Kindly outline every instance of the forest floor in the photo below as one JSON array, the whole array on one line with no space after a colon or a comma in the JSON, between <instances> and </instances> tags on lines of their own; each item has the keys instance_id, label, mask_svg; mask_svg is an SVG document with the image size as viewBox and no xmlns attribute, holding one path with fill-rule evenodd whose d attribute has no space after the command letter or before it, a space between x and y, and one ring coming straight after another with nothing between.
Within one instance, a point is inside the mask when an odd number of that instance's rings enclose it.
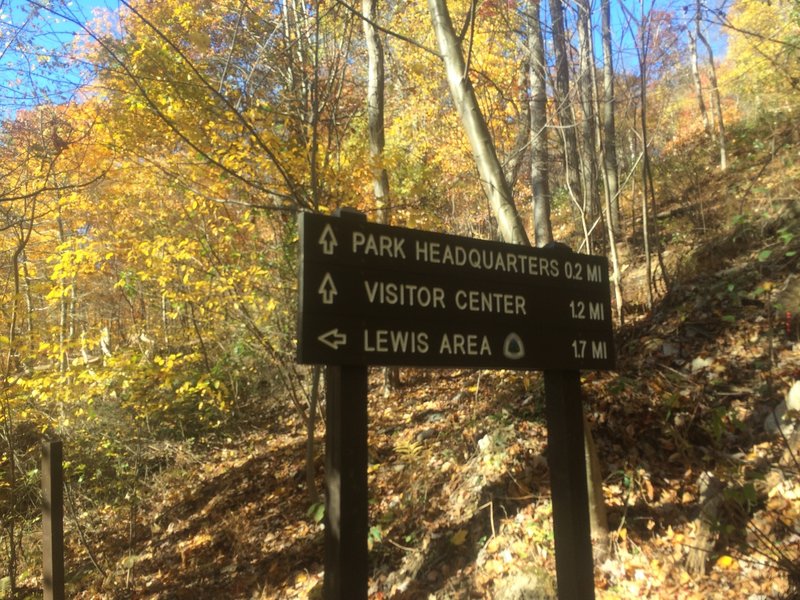
<instances>
[{"instance_id":1,"label":"forest floor","mask_svg":"<svg viewBox=\"0 0 800 600\"><path fill-rule=\"evenodd\" d=\"M800 579L800 484L797 460L800 442L788 417L785 435L765 428L765 421L800 377L800 268L800 163L795 130L788 123L764 134L759 146L732 128L730 170L722 174L706 159L690 160L697 147L680 148L670 180L682 182L663 197L661 225L671 283L652 310L644 314L641 259L626 253L626 293L635 309L616 336L618 367L614 372L582 374L585 405L602 466L611 542L610 557L594 566L597 598L794 598ZM541 376L533 372L402 370L403 386L384 399L377 370L371 375L369 405L370 597L383 599L470 598L553 598L555 568ZM288 411L269 415L263 428L226 437L211 447L176 444L170 468L143 485L137 502L85 524L88 544L80 544L73 525L68 549L71 598L319 598L323 569L323 530L305 485L305 437L302 423ZM713 548L698 569L687 570L687 557L699 541L698 518L702 505L697 479L709 471L725 486ZM317 437L316 484L323 489L322 430ZM90 566L87 546L106 576Z\"/></svg>"}]
</instances>

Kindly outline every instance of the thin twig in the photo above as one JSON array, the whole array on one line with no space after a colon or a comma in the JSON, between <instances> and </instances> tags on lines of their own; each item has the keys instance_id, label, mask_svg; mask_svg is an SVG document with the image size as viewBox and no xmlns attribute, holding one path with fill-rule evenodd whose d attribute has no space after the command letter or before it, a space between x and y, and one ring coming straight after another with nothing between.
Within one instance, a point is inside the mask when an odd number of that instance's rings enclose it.
<instances>
[{"instance_id":1,"label":"thin twig","mask_svg":"<svg viewBox=\"0 0 800 600\"><path fill-rule=\"evenodd\" d=\"M385 538L387 542L402 550L409 552L414 552L417 550L414 548L408 547L400 544L396 542L390 538Z\"/></svg>"},{"instance_id":2,"label":"thin twig","mask_svg":"<svg viewBox=\"0 0 800 600\"><path fill-rule=\"evenodd\" d=\"M100 566L86 538L84 530L80 523L75 506L74 499L71 492L71 487L66 480L64 483L64 489L66 493L67 501L68 506L82 545L86 551L90 561L95 568L104 579L107 575L106 571Z\"/></svg>"},{"instance_id":3,"label":"thin twig","mask_svg":"<svg viewBox=\"0 0 800 600\"><path fill-rule=\"evenodd\" d=\"M493 515L493 500L490 501L483 505L478 507L476 512L482 510L486 508L490 508L489 512L491 529L492 531L492 537L496 537L496 533Z\"/></svg>"}]
</instances>

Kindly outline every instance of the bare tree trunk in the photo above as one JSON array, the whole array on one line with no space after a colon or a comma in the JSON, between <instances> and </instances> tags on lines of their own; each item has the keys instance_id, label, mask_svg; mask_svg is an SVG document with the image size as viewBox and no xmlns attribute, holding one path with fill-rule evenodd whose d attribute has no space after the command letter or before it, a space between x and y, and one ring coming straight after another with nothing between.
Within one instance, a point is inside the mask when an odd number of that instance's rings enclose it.
<instances>
[{"instance_id":1,"label":"bare tree trunk","mask_svg":"<svg viewBox=\"0 0 800 600\"><path fill-rule=\"evenodd\" d=\"M310 169L313 205L315 210L319 208L320 202L320 192L318 163L319 145L319 119L321 110L319 96L319 59L320 37L320 11L315 9L314 14L315 21L314 38L313 79L311 84L310 97L311 102L309 107L311 128ZM316 485L316 473L315 462L316 454L315 441L317 410L319 405L321 369L320 365L315 365L311 372L311 388L308 397L308 413L306 417L306 445L305 468L306 483L309 503L313 505L320 502L320 497ZM302 51L303 45L300 41L297 48L301 50L299 57L299 64L303 64L305 54ZM372 125L370 121L370 148L372 152ZM368 92L368 106L372 100L369 87ZM304 39L303 35L298 32L298 40ZM380 151L383 146L383 139L381 135L380 144ZM382 107L382 87L381 89L381 111ZM294 11L298 10L294 3ZM380 82L383 83L382 72Z\"/></svg>"},{"instance_id":2,"label":"bare tree trunk","mask_svg":"<svg viewBox=\"0 0 800 600\"><path fill-rule=\"evenodd\" d=\"M689 49L691 65L691 69L698 106L704 130L707 134L711 135L711 129L708 115L703 96L702 84L699 71L699 66L698 53L696 39L696 33L690 30L688 34L689 40ZM695 31L699 31L699 22L695 27Z\"/></svg>"},{"instance_id":3,"label":"bare tree trunk","mask_svg":"<svg viewBox=\"0 0 800 600\"><path fill-rule=\"evenodd\" d=\"M609 35L608 48L603 48L605 64L603 69L604 79L604 92L600 91L594 69L592 83L594 92L596 112L601 118L595 119L596 133L599 143L601 170L603 181L606 219L605 219L608 248L612 266L611 279L614 285L615 303L617 321L620 326L624 323L622 281L617 248L617 239L619 235L619 187L616 145L613 138L610 145L606 142L606 135L615 135L613 86L613 64L610 69L611 93L608 93L606 86L608 82L609 64L612 59L610 43L610 25L603 20L603 35ZM591 55L595 54L593 39L590 37ZM608 150L615 153L611 161L607 156ZM609 0L603 0L607 6ZM607 108L610 114L605 114Z\"/></svg>"},{"instance_id":4,"label":"bare tree trunk","mask_svg":"<svg viewBox=\"0 0 800 600\"><path fill-rule=\"evenodd\" d=\"M613 55L611 41L610 10L610 0L601 0L602 24L603 74L602 117L602 126L603 136L602 143L606 190L610 206L608 210L609 214L610 226L616 236L620 234L619 185L619 169L617 160L616 141L614 76Z\"/></svg>"},{"instance_id":5,"label":"bare tree trunk","mask_svg":"<svg viewBox=\"0 0 800 600\"><path fill-rule=\"evenodd\" d=\"M9 598L16 598L17 592L17 572L18 568L16 537L16 508L17 502L16 471L17 467L15 457L14 426L10 400L4 396L0 401L4 413L3 426L3 435L8 454L8 460L7 489L2 496L8 508L8 515L4 527L8 542L8 552L6 564L9 583Z\"/></svg>"},{"instance_id":6,"label":"bare tree trunk","mask_svg":"<svg viewBox=\"0 0 800 600\"><path fill-rule=\"evenodd\" d=\"M701 7L701 0L696 0L695 6L694 23L694 32L690 27L689 32L689 45L691 68L700 114L704 129L709 136L712 135L712 125L709 121L709 117L704 100L702 86L699 69L699 61L697 44L697 40L700 35Z\"/></svg>"},{"instance_id":7,"label":"bare tree trunk","mask_svg":"<svg viewBox=\"0 0 800 600\"><path fill-rule=\"evenodd\" d=\"M25 295L27 312L26 317L26 333L29 340L33 340L34 328L34 323L33 318L35 309L35 305L31 287L31 279L26 256L24 252L21 257L22 261L21 263L23 276L24 290Z\"/></svg>"},{"instance_id":8,"label":"bare tree trunk","mask_svg":"<svg viewBox=\"0 0 800 600\"><path fill-rule=\"evenodd\" d=\"M603 217L599 201L599 193L597 187L597 141L603 139L597 115L597 82L594 61L594 46L591 34L591 9L587 0L579 0L579 34L581 69L581 102L584 115L584 193L588 193L588 211L591 216L592 231ZM610 547L607 512L604 499L602 470L588 419L584 416L584 424L583 433L591 535L594 551L594 559L603 564L609 555ZM608 242L611 250L618 313L621 323L621 308L622 302L618 263L613 229L611 225L611 211L606 164L604 156L604 146L600 145L600 151L603 156L603 173L606 191L606 201Z\"/></svg>"},{"instance_id":9,"label":"bare tree trunk","mask_svg":"<svg viewBox=\"0 0 800 600\"><path fill-rule=\"evenodd\" d=\"M595 559L602 564L608 556L610 549L608 522L602 485L603 479L601 468L589 421L584 417L584 426L583 430L587 480L591 537L593 543Z\"/></svg>"},{"instance_id":10,"label":"bare tree trunk","mask_svg":"<svg viewBox=\"0 0 800 600\"><path fill-rule=\"evenodd\" d=\"M572 113L570 101L569 68L563 10L561 0L549 0L552 24L552 35L555 58L556 72L554 87L554 96L558 121L563 138L564 144L565 168L568 191L574 203L579 206L579 200L583 197L579 167L578 147L574 119ZM581 225L585 227L584 215L580 215Z\"/></svg>"},{"instance_id":11,"label":"bare tree trunk","mask_svg":"<svg viewBox=\"0 0 800 600\"><path fill-rule=\"evenodd\" d=\"M530 136L531 158L531 180L535 237L536 246L542 247L553 241L550 213L550 205L551 201L548 176L546 68L541 22L541 0L531 0L528 7L527 20L528 34L530 97Z\"/></svg>"},{"instance_id":12,"label":"bare tree trunk","mask_svg":"<svg viewBox=\"0 0 800 600\"><path fill-rule=\"evenodd\" d=\"M69 357L67 348L68 336L67 332L68 312L68 300L65 293L66 285L66 278L62 275L59 280L60 289L59 306L59 371L62 375L67 372ZM63 244L66 240L66 233L64 227L63 220L59 212L57 219L57 223L59 232L59 241Z\"/></svg>"},{"instance_id":13,"label":"bare tree trunk","mask_svg":"<svg viewBox=\"0 0 800 600\"><path fill-rule=\"evenodd\" d=\"M383 164L383 152L385 143L384 126L384 63L383 48L374 24L377 14L377 0L362 0L362 13L368 18L362 20L363 27L368 53L368 71L367 110L371 167L373 183L373 190L376 201L377 220L387 225L390 221L389 192L388 175Z\"/></svg>"},{"instance_id":14,"label":"bare tree trunk","mask_svg":"<svg viewBox=\"0 0 800 600\"><path fill-rule=\"evenodd\" d=\"M632 200L630 204L631 208L630 219L629 218L630 225L629 238L634 240L636 233L636 204L635 199L637 196L636 184L638 180L633 175L635 166L638 162L637 141L636 128L637 112L634 106L631 111L631 116L632 124L627 136L629 156L628 160L631 167L625 171L632 173L630 177L631 185L631 196Z\"/></svg>"},{"instance_id":15,"label":"bare tree trunk","mask_svg":"<svg viewBox=\"0 0 800 600\"><path fill-rule=\"evenodd\" d=\"M642 224L643 246L645 257L645 263L647 299L647 309L652 310L654 303L654 294L652 282L652 274L653 270L652 263L652 257L650 247L650 238L649 215L647 196L647 177L648 151L644 145L643 156L642 179L642 202L641 206L642 214Z\"/></svg>"},{"instance_id":16,"label":"bare tree trunk","mask_svg":"<svg viewBox=\"0 0 800 600\"><path fill-rule=\"evenodd\" d=\"M434 28L445 64L452 97L469 138L478 167L485 184L492 181L491 187L487 190L494 213L497 217L504 240L508 242L530 245L517 211L510 197L496 192L509 189L496 155L493 142L466 73L458 39L456 35L444 0L428 0ZM587 481L591 497L592 523L599 524L605 521L605 506L602 500L602 485L598 476L596 452L591 441L591 434L587 426L584 431L586 453L594 457L587 461Z\"/></svg>"},{"instance_id":17,"label":"bare tree trunk","mask_svg":"<svg viewBox=\"0 0 800 600\"><path fill-rule=\"evenodd\" d=\"M596 237L594 233L597 219L601 218L599 208L597 182L597 160L595 130L594 97L592 83L592 73L594 69L594 63L591 47L590 7L587 0L578 0L578 28L580 67L578 81L578 87L582 116L582 157L583 209L589 224L589 244L587 249L590 253L594 251Z\"/></svg>"},{"instance_id":18,"label":"bare tree trunk","mask_svg":"<svg viewBox=\"0 0 800 600\"><path fill-rule=\"evenodd\" d=\"M8 538L8 558L7 563L10 597L15 599L17 592L17 569L18 565L16 540L17 498L16 477L16 451L13 413L10 400L4 393L2 400L3 416L3 435L6 443L8 455L8 483L6 495L8 510L8 515L5 527ZM16 341L20 287L19 258L26 240L22 239L19 243L12 256L12 276L14 284L14 291L8 335L8 348L5 359L3 378L7 381L16 366L17 359L14 355L14 349Z\"/></svg>"},{"instance_id":19,"label":"bare tree trunk","mask_svg":"<svg viewBox=\"0 0 800 600\"><path fill-rule=\"evenodd\" d=\"M318 503L320 499L316 484L315 453L315 437L317 408L319 400L321 369L320 365L315 365L312 369L312 374L311 391L309 397L309 410L306 422L307 431L306 448L306 481L309 503L313 505Z\"/></svg>"},{"instance_id":20,"label":"bare tree trunk","mask_svg":"<svg viewBox=\"0 0 800 600\"><path fill-rule=\"evenodd\" d=\"M506 242L529 245L529 241L515 205L492 139L476 98L461 50L459 38L454 30L445 0L427 0L434 30L445 67L447 79L453 101L463 125L470 144L486 196L489 200L492 212L496 215L500 232Z\"/></svg>"},{"instance_id":21,"label":"bare tree trunk","mask_svg":"<svg viewBox=\"0 0 800 600\"><path fill-rule=\"evenodd\" d=\"M522 114L517 117L518 126L513 147L509 155L504 160L504 174L513 195L529 144L530 140L530 105L527 94L530 65L530 60L521 60L518 78L518 82L520 91L519 96L520 105L523 109Z\"/></svg>"},{"instance_id":22,"label":"bare tree trunk","mask_svg":"<svg viewBox=\"0 0 800 600\"><path fill-rule=\"evenodd\" d=\"M16 520L17 516L17 471L14 423L14 416L8 395L4 393L0 405L3 411L3 431L8 453L7 502L9 514L5 527L8 538L8 559L7 564L11 599L17 596L17 572L18 568ZM18 334L19 306L21 291L20 262L32 233L36 212L35 198L31 205L30 220L27 225L20 225L16 247L11 258L11 263L13 286L13 298L8 328L8 349L5 357L2 374L5 381L9 379L14 371L19 368L19 357L15 355Z\"/></svg>"},{"instance_id":23,"label":"bare tree trunk","mask_svg":"<svg viewBox=\"0 0 800 600\"><path fill-rule=\"evenodd\" d=\"M611 219L607 219L607 225L612 268L612 278L614 289L616 313L617 313L617 321L620 328L624 323L624 298L622 288L622 277L616 239L618 232L614 231L613 225ZM607 193L606 198L606 212L611 215L613 210L611 202L611 197Z\"/></svg>"},{"instance_id":24,"label":"bare tree trunk","mask_svg":"<svg viewBox=\"0 0 800 600\"><path fill-rule=\"evenodd\" d=\"M652 226L653 240L662 280L666 291L669 291L670 285L670 277L664 260L663 251L660 235L660 229L657 218L658 212L658 208L655 193L655 189L650 161L647 155L648 160L644 164L645 174L649 183L648 187L653 218Z\"/></svg>"},{"instance_id":25,"label":"bare tree trunk","mask_svg":"<svg viewBox=\"0 0 800 600\"><path fill-rule=\"evenodd\" d=\"M385 88L383 48L375 24L377 16L377 0L362 0L362 14L368 18L362 20L368 55L367 112L371 168L378 223L389 224L391 219L391 209L389 199L389 188L388 175L383 163L383 152L385 144L384 113L384 92ZM386 366L383 370L383 393L386 397L399 386L399 368Z\"/></svg>"},{"instance_id":26,"label":"bare tree trunk","mask_svg":"<svg viewBox=\"0 0 800 600\"><path fill-rule=\"evenodd\" d=\"M640 76L640 88L639 92L641 127L642 149L642 223L643 241L646 265L647 291L647 310L652 310L654 303L654 295L652 273L652 258L650 248L650 234L648 200L649 150L648 145L647 110L647 66L648 42L645 37L647 29L643 14L640 26L642 34L641 45L637 48L638 52Z\"/></svg>"},{"instance_id":27,"label":"bare tree trunk","mask_svg":"<svg viewBox=\"0 0 800 600\"><path fill-rule=\"evenodd\" d=\"M712 101L713 111L716 115L718 140L720 152L720 169L724 172L727 168L726 140L724 120L722 112L721 100L716 72L714 56L711 46L702 33L698 29L698 38L704 45L708 53L710 71L709 76L712 89Z\"/></svg>"}]
</instances>

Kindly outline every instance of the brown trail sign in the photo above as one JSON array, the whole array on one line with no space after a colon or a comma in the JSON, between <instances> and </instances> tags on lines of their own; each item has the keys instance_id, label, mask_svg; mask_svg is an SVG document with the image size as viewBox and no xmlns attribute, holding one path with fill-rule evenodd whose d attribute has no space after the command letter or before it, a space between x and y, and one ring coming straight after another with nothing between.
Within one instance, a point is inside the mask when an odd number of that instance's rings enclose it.
<instances>
[{"instance_id":1,"label":"brown trail sign","mask_svg":"<svg viewBox=\"0 0 800 600\"><path fill-rule=\"evenodd\" d=\"M607 262L605 258L487 241L376 224L354 218L340 218L306 213L300 216L301 262L300 289L299 362L318 364L497 368L514 369L605 369L613 367L613 339Z\"/></svg>"},{"instance_id":2,"label":"brown trail sign","mask_svg":"<svg viewBox=\"0 0 800 600\"><path fill-rule=\"evenodd\" d=\"M540 249L370 223L362 214L345 210L334 216L305 213L300 215L300 304L298 330L298 363L327 365L325 573L324 595L327 600L358 600L367 598L367 365L490 368L544 370L558 588L560 599L594 599L592 559L583 443L579 369L610 369L614 367L613 334L607 261L601 257L581 255L562 249Z\"/></svg>"}]
</instances>

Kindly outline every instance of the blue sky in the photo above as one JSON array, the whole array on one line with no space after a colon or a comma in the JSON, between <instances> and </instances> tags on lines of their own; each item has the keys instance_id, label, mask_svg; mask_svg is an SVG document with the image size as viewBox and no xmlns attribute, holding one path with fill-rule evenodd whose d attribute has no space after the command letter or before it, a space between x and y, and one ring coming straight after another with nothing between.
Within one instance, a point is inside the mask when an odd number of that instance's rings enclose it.
<instances>
[{"instance_id":1,"label":"blue sky","mask_svg":"<svg viewBox=\"0 0 800 600\"><path fill-rule=\"evenodd\" d=\"M71 2L63 0L0 0L0 117L9 117L18 109L44 102L62 103L69 100L83 81L84 71L80 65L66 61L64 48L72 42L76 35L84 35L79 26L67 19L61 18L42 7L52 6L54 10L63 11L81 22L88 22L96 9L106 8L116 10L118 5L117 0L84 0Z\"/></svg>"},{"instance_id":2,"label":"blue sky","mask_svg":"<svg viewBox=\"0 0 800 600\"><path fill-rule=\"evenodd\" d=\"M77 36L85 35L79 26L67 19L60 18L44 7L51 6L54 11L69 15L75 21L87 23L98 9L117 12L120 0L0 0L0 118L11 117L16 110L43 102L63 103L72 99L86 76L85 70L73 63L65 62L63 49ZM618 0L612 0L612 18L615 36L626 48L615 48L617 69L636 70L636 56L631 35L631 27L625 14L619 7ZM680 23L687 18L681 7L694 4L688 0L644 0L645 10L653 4L657 9L672 10ZM720 60L725 48L725 37L712 30L709 37ZM624 0L635 16L639 14L639 0ZM597 38L596 51L600 55L600 42ZM595 26L599 31L599 9ZM598 8L600 0L593 0L593 4ZM725 3L729 0L711 0Z\"/></svg>"}]
</instances>

